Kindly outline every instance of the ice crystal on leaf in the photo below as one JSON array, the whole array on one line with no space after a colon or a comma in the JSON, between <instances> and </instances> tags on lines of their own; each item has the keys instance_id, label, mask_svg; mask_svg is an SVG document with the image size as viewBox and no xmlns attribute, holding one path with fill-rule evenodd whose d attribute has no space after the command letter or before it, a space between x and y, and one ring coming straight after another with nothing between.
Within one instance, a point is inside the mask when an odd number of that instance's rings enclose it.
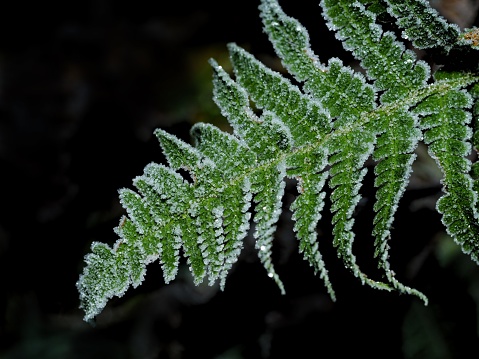
<instances>
[{"instance_id":1,"label":"ice crystal on leaf","mask_svg":"<svg viewBox=\"0 0 479 359\"><path fill-rule=\"evenodd\" d=\"M477 147L479 135L475 133L479 93L477 67L457 70L453 58L449 60L456 72L448 71L448 54L458 48L474 50L458 27L445 21L425 0L321 0L321 7L328 26L359 62L364 71L360 74L335 57L323 64L311 48L307 31L297 20L286 15L276 0L262 0L259 8L265 31L284 67L297 81L299 85L265 66L252 55L234 43L228 45L234 74L228 73L212 59L214 100L232 127L233 133L229 134L210 124L198 123L191 128L192 146L161 129L155 131L169 166L152 163L133 182L136 190L120 189L120 201L126 212L115 231L119 238L113 247L95 241L85 259L86 266L77 284L86 321L95 317L112 297L123 295L130 285L137 287L144 278L147 264L159 259L166 283L176 278L181 254L185 257L196 284L207 278L210 285L219 282L224 289L228 271L237 260L251 224L259 258L268 276L275 281L283 293L287 290L276 272L272 254L275 231L283 206L282 200L287 177L296 181L298 194L290 207L299 250L322 280L333 301L335 293L319 248L317 227L325 209L332 213L333 245L346 266L363 283L375 288L410 293L427 302L425 295L397 280L389 264L389 241L396 211L411 175L417 144L423 140L443 173L444 194L436 206L446 230L474 261L479 262L479 235L477 195L479 168L469 160L473 144ZM372 234L378 266L384 273L383 281L372 280L360 269L353 254L355 211L361 199L361 187L367 171L366 162L371 159L375 162L374 170L376 193ZM406 38L418 48L442 51L444 68L431 75L430 66L398 40L393 32L383 30L376 19L393 16ZM329 207L325 205L327 186L331 190ZM191 178L186 180L178 170L186 171Z\"/></svg>"}]
</instances>

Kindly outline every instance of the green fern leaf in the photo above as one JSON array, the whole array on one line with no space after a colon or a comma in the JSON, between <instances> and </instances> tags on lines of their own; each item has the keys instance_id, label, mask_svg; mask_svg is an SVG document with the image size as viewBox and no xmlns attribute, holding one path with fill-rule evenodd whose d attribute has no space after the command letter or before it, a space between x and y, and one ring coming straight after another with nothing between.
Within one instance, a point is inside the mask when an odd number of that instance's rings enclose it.
<instances>
[{"instance_id":1,"label":"green fern leaf","mask_svg":"<svg viewBox=\"0 0 479 359\"><path fill-rule=\"evenodd\" d=\"M121 296L130 286L137 287L145 277L147 263L160 260L166 284L175 278L182 253L186 258L195 283L201 283L207 276L210 286L217 282L224 288L228 271L237 260L252 220L259 259L282 293L286 291L274 267L272 249L276 227L281 212L286 177L297 181L298 195L290 207L300 252L323 280L330 297L335 301L335 294L319 249L317 227L325 208L326 184L331 188L331 202L333 245L347 268L364 283L379 289L396 290L418 296L427 304L427 297L397 280L389 264L389 241L396 211L411 175L417 145L422 139L443 172L444 194L436 205L447 231L472 259L479 263L478 185L479 167L467 158L471 151L471 140L477 148L479 135L471 129L471 110L473 99L479 98L479 86L472 87L479 79L475 73L438 71L431 79L429 66L397 40L393 32L383 31L376 19L389 12L404 29L404 34L419 48L441 48L446 54L459 39L459 29L438 16L424 0L394 1L374 1L322 0L321 5L329 27L360 62L365 74L358 73L334 57L323 65L311 49L307 30L296 20L286 15L275 0L261 0L260 11L265 30L285 68L301 85L295 85L279 73L272 71L236 44L228 45L235 76L233 80L213 59L213 98L234 131L228 134L209 124L197 123L191 130L193 146L162 130L155 131L169 166L150 163L133 183L137 190L120 189L120 201L127 213L115 230L119 238L112 247L96 242L85 259L87 265L77 284L86 321L96 316L113 296ZM369 278L359 267L353 252L355 212L361 199L360 193L368 159L373 159L376 193L374 226L372 233L378 265L384 272L384 282ZM179 170L185 170L190 178L180 175ZM250 101L254 102L256 109L250 108Z\"/></svg>"}]
</instances>

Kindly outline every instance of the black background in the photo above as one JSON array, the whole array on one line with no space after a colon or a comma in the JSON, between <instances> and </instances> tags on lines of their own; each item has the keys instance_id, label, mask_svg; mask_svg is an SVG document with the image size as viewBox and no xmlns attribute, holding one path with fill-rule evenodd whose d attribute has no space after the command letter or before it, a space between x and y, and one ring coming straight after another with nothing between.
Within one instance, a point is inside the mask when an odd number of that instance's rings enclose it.
<instances>
[{"instance_id":1,"label":"black background","mask_svg":"<svg viewBox=\"0 0 479 359\"><path fill-rule=\"evenodd\" d=\"M97 1L42 2L20 1L3 6L0 12L0 276L0 358L236 358L335 357L365 355L369 358L465 358L478 350L479 269L446 236L433 204L440 192L439 178L427 156L420 153L416 176L404 197L395 220L390 261L399 279L427 294L431 302L426 308L416 297L376 291L362 286L342 265L331 245L330 216L326 212L320 226L320 245L339 301L332 304L320 280L298 253L287 208L295 193L295 184L288 183L284 203L285 211L278 225L274 258L278 271L285 284L287 295L282 297L257 260L251 237L246 238L244 252L228 278L225 293L206 286L194 287L186 269L182 267L177 281L165 286L159 264L150 264L145 282L138 289L130 289L124 297L111 300L93 327L83 321L75 284L84 266L83 259L92 241L112 243L117 239L112 230L123 213L118 201L117 188L131 187L131 181L150 161L165 161L152 131L160 127L188 141L190 125L200 120L226 126L211 98L211 72L207 60L212 56L228 69L226 42L237 42L269 66L282 71L258 19L257 0L228 3L210 0L201 2ZM334 56L355 65L324 25L317 1L281 1L286 12L299 19L310 31L312 46L322 61ZM364 271L381 278L372 255L371 227L373 180L368 174L362 191L364 200L358 209L355 253Z\"/></svg>"}]
</instances>

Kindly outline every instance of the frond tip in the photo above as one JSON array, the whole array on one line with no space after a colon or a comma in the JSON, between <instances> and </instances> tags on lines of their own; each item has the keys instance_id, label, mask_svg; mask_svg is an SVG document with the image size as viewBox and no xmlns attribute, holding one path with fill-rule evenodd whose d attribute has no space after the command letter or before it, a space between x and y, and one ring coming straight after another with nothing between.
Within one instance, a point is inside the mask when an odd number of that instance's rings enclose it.
<instances>
[{"instance_id":1,"label":"frond tip","mask_svg":"<svg viewBox=\"0 0 479 359\"><path fill-rule=\"evenodd\" d=\"M384 31L376 19L391 15L404 30L403 34L419 49L440 49L446 63L451 49L464 43L468 36L442 18L423 0L394 1L360 0L321 0L321 6L328 25L362 66L361 74L335 57L323 64L312 50L306 29L295 19L286 15L276 0L261 0L260 13L266 33L283 65L297 83L268 68L236 43L227 44L234 74L227 73L214 59L210 60L213 72L213 99L232 127L232 133L227 133L210 124L198 123L191 128L192 143L187 143L161 129L155 131L168 165L151 163L133 180L134 190L124 188L119 191L120 201L126 212L115 229L118 239L112 247L95 241L85 259L86 265L77 285L86 321L94 318L113 296L122 296L129 287L140 285L146 273L146 265L158 260L162 267L165 284L175 279L183 256L196 285L205 280L224 289L228 273L238 258L251 225L259 260L283 294L285 287L273 262L273 249L276 227L282 213L285 179L296 180L298 193L290 208L299 251L322 280L332 300L337 300L319 246L318 226L326 209L332 214L332 245L345 266L363 283L377 289L412 294L427 303L426 295L398 281L389 263L389 242L397 209L409 183L419 141L423 141L443 173L443 195L436 205L447 231L470 257L479 264L478 164L470 161L471 141L477 147L479 136L477 129L478 89L479 75L469 70L451 72L437 71L431 79L431 69L389 31ZM361 190L367 170L366 162L373 160L376 192L372 235L377 265L383 272L383 281L372 279L355 263L355 213L361 201ZM477 120L471 124L471 107ZM330 206L325 205L329 186Z\"/></svg>"}]
</instances>

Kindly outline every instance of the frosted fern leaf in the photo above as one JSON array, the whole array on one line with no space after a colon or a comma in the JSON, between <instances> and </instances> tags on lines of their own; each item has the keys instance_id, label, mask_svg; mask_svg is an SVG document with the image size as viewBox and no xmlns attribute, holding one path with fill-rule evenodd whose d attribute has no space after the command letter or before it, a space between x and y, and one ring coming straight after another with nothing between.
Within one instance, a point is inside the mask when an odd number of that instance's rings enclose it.
<instances>
[{"instance_id":1,"label":"frosted fern leaf","mask_svg":"<svg viewBox=\"0 0 479 359\"><path fill-rule=\"evenodd\" d=\"M296 181L298 194L290 207L299 250L322 280L332 300L337 299L319 245L317 227L326 209L332 213L332 243L344 264L363 283L374 288L413 294L427 303L426 295L398 281L389 263L389 245L396 211L411 175L417 144L423 140L443 173L444 194L437 205L447 232L475 262L479 262L479 235L477 194L479 169L469 158L472 150L471 141L479 144L475 115L479 112L475 103L479 93L477 67L451 72L447 66L431 75L431 67L395 37L393 32L383 30L377 22L378 17L393 16L404 35L421 49L441 49L446 56L451 49L468 47L458 27L448 23L423 0L398 1L360 0L321 0L321 7L329 28L360 63L363 71L359 73L335 57L323 64L311 48L308 32L297 20L286 15L276 0L262 0L259 8L265 31L285 68L299 85L265 66L252 55L234 43L228 45L234 73L229 75L214 59L210 61L213 70L214 100L233 129L233 134L226 133L209 124L199 123L192 127L192 146L161 129L155 131L169 165L149 164L133 182L136 190L120 189L120 201L126 212L115 231L119 238L112 247L95 241L85 259L86 266L77 284L86 321L95 317L113 296L122 296L129 287L141 285L147 265L159 260L166 284L175 278L183 255L197 285L206 279L211 286L217 282L224 289L228 272L238 258L251 225L259 259L282 293L288 291L276 272L272 254L276 227L281 212L286 178ZM358 266L353 249L355 241L355 212L361 200L361 189L367 170L367 160L373 160L376 192L372 237L378 267L384 272L382 279L372 279ZM188 172L192 180L186 180L179 170ZM328 186L331 191L330 205L326 205Z\"/></svg>"}]
</instances>

